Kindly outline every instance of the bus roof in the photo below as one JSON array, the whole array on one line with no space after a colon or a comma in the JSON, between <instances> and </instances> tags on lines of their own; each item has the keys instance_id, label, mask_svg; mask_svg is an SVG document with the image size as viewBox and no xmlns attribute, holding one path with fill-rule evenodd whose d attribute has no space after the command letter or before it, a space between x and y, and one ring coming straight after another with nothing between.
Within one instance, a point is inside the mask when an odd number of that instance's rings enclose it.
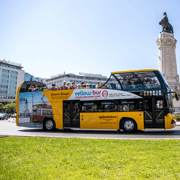
<instances>
[{"instance_id":1,"label":"bus roof","mask_svg":"<svg viewBox=\"0 0 180 180\"><path fill-rule=\"evenodd\" d=\"M131 70L123 71L119 71L111 72L111 74L124 73L130 72L134 72L147 71L159 71L156 69L141 69L137 70Z\"/></svg>"},{"instance_id":2,"label":"bus roof","mask_svg":"<svg viewBox=\"0 0 180 180\"><path fill-rule=\"evenodd\" d=\"M24 81L24 84L29 85L33 85L33 86L37 85L39 87L43 87L47 85L45 84L40 82L34 81Z\"/></svg>"}]
</instances>

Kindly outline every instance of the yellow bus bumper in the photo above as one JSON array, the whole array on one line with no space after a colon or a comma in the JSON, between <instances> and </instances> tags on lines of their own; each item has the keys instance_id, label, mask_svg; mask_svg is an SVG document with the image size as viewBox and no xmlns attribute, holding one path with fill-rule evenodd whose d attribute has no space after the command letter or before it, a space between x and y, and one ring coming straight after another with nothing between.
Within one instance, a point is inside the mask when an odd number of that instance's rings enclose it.
<instances>
[{"instance_id":1,"label":"yellow bus bumper","mask_svg":"<svg viewBox=\"0 0 180 180\"><path fill-rule=\"evenodd\" d=\"M176 120L175 116L170 113L168 113L167 116L165 116L164 120L165 118L165 129L171 129L175 127L176 125Z\"/></svg>"}]
</instances>

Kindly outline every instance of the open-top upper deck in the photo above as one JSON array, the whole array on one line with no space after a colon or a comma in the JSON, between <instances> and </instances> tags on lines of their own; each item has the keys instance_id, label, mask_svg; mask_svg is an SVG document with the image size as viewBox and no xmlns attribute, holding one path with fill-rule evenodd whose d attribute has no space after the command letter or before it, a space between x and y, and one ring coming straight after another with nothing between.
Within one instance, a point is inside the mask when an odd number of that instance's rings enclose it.
<instances>
[{"instance_id":1,"label":"open-top upper deck","mask_svg":"<svg viewBox=\"0 0 180 180\"><path fill-rule=\"evenodd\" d=\"M156 69L141 69L139 70L135 70L121 71L111 72L111 76L103 86L107 88L123 90L128 91L137 91L142 90L146 91L155 90L160 90L164 89L164 90L168 88L168 85L166 81L160 72Z\"/></svg>"}]
</instances>

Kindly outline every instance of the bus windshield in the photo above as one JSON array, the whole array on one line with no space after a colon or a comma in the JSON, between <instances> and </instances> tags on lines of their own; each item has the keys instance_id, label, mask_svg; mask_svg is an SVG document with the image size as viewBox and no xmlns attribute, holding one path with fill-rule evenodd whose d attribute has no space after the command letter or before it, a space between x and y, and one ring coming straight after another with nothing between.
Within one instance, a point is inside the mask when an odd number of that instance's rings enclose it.
<instances>
[{"instance_id":1,"label":"bus windshield","mask_svg":"<svg viewBox=\"0 0 180 180\"><path fill-rule=\"evenodd\" d=\"M143 90L152 89L161 89L161 85L156 75L153 71L137 71L139 72L134 72L116 73L112 75L118 80L121 85L124 91L125 90L136 90L145 89Z\"/></svg>"}]
</instances>

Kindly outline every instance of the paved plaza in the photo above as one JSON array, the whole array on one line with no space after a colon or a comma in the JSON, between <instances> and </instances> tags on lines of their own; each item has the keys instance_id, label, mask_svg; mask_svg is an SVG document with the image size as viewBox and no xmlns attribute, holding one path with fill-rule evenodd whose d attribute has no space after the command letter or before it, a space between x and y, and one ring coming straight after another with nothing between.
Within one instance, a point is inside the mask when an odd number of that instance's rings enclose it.
<instances>
[{"instance_id":1,"label":"paved plaza","mask_svg":"<svg viewBox=\"0 0 180 180\"><path fill-rule=\"evenodd\" d=\"M177 123L177 126L174 128L169 130L159 129L147 129L143 131L139 131L135 133L124 133L122 130L119 134L116 130L79 130L75 129L71 130L58 130L51 132L46 132L41 129L20 127L16 126L15 121L15 119L11 119L7 120L0 120L0 136L17 136L38 137L45 137L66 138L76 138L74 137L81 138L89 138L110 139L180 139L180 123Z\"/></svg>"}]
</instances>

